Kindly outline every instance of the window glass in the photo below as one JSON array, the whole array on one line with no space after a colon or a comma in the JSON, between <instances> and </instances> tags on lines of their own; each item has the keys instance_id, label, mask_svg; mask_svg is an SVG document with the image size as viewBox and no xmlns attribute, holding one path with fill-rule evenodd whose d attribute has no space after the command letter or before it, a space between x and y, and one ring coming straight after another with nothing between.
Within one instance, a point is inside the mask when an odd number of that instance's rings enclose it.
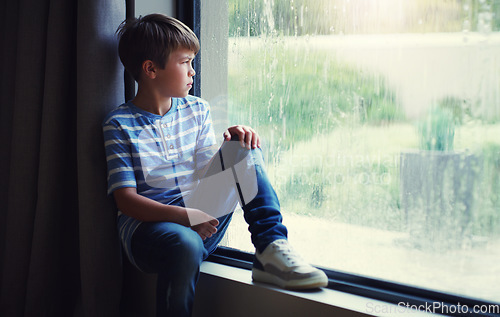
<instances>
[{"instance_id":1,"label":"window glass","mask_svg":"<svg viewBox=\"0 0 500 317\"><path fill-rule=\"evenodd\" d=\"M291 243L307 260L321 267L496 302L500 297L500 2L491 0L228 0L229 31L228 50L228 111L230 124L247 124L257 129L264 140L263 148L269 177L279 196ZM254 252L243 218L236 214L228 233L227 246Z\"/></svg>"}]
</instances>

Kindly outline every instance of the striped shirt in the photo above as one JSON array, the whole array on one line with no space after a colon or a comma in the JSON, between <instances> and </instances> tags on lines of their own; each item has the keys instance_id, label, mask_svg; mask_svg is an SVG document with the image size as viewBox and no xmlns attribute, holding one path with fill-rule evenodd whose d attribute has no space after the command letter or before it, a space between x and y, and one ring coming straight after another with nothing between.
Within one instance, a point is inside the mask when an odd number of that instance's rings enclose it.
<instances>
[{"instance_id":1,"label":"striped shirt","mask_svg":"<svg viewBox=\"0 0 500 317\"><path fill-rule=\"evenodd\" d=\"M172 105L170 110L163 116L150 113L137 107L131 101L123 104L108 114L103 122L103 129L108 170L108 194L112 194L117 189L127 187L135 187L138 194L165 204L179 204L183 198L188 197L191 190L195 188L198 182L198 174L209 161L217 149L208 102L191 95L184 98L172 98ZM125 251L131 262L136 264L130 252L132 235L141 222L119 212L118 221L119 232Z\"/></svg>"}]
</instances>

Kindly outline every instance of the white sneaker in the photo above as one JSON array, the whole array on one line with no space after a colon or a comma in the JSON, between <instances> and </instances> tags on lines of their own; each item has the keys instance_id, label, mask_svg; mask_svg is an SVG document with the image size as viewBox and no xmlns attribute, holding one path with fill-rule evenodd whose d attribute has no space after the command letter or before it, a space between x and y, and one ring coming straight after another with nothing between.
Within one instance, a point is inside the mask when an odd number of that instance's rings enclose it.
<instances>
[{"instance_id":1,"label":"white sneaker","mask_svg":"<svg viewBox=\"0 0 500 317\"><path fill-rule=\"evenodd\" d=\"M252 279L257 282L270 283L281 287L287 289L295 290L300 289L311 289L328 286L328 278L324 272L312 266L306 262L297 254L293 251L287 240L281 239L273 242L261 253L256 251L252 272Z\"/></svg>"}]
</instances>

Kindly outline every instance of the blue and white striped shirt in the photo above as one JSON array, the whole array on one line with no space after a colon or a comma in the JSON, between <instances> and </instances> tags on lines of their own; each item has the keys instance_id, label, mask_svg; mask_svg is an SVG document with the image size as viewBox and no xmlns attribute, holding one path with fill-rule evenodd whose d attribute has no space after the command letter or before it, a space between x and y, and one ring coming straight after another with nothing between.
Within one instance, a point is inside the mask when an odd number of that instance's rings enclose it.
<instances>
[{"instance_id":1,"label":"blue and white striped shirt","mask_svg":"<svg viewBox=\"0 0 500 317\"><path fill-rule=\"evenodd\" d=\"M112 194L117 189L125 187L135 187L138 194L165 204L176 204L188 196L190 191L195 188L198 182L198 171L202 170L217 150L217 145L212 125L209 104L205 101L192 95L185 98L172 98L172 108L163 116L153 114L139 108L129 101L109 113L104 120L103 129L108 170L108 194ZM118 223L120 236L126 253L133 264L136 264L130 252L130 243L133 234L141 222L119 212Z\"/></svg>"}]
</instances>

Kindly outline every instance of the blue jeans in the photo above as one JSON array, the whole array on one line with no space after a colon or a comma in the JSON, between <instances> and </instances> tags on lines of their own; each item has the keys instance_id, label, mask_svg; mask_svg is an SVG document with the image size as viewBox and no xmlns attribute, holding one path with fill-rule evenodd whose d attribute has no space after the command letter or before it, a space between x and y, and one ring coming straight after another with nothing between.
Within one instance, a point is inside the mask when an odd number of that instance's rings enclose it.
<instances>
[{"instance_id":1,"label":"blue jeans","mask_svg":"<svg viewBox=\"0 0 500 317\"><path fill-rule=\"evenodd\" d=\"M175 223L161 222L145 222L138 227L132 238L132 252L138 266L144 271L158 274L157 291L157 316L191 316L195 288L199 275L201 263L217 248L231 220L233 211L219 218L218 232L211 237L203 241L196 232L189 228ZM262 153L260 149L247 150L239 146L233 146L239 142L229 142L224 144L214 158L207 172L208 176L232 167L245 158L251 157L254 164L248 168L255 168L257 187L257 193L251 201L245 202L241 191L239 195L240 204L244 212L244 217L249 226L252 242L258 251L263 251L267 245L275 240L287 238L287 229L282 223L282 218L278 198L268 179L263 166ZM220 190L234 191L234 188L221 188Z\"/></svg>"}]
</instances>

